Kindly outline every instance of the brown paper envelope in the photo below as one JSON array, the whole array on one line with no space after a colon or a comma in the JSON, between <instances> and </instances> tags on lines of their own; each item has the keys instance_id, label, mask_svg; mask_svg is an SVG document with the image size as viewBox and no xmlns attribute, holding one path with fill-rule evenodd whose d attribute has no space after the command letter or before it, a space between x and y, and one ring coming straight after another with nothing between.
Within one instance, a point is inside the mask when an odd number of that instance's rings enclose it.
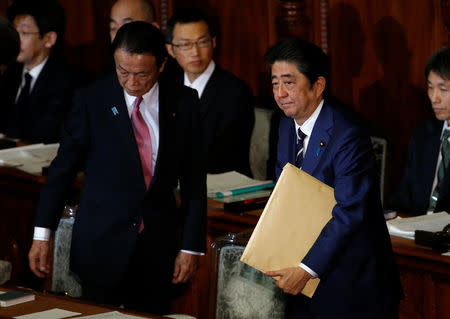
<instances>
[{"instance_id":1,"label":"brown paper envelope","mask_svg":"<svg viewBox=\"0 0 450 319\"><path fill-rule=\"evenodd\" d=\"M331 212L336 203L333 189L305 172L288 163L284 168L269 200L257 224L242 256L241 261L263 272L277 270L290 267L297 267L314 243L324 227L331 218ZM302 293L311 298L320 282L318 278L309 280Z\"/></svg>"}]
</instances>

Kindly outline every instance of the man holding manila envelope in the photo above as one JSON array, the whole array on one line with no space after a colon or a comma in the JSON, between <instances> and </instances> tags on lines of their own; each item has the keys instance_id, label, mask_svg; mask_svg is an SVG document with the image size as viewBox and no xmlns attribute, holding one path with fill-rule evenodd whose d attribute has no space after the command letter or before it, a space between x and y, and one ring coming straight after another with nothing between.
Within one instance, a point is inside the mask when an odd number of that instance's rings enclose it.
<instances>
[{"instance_id":1,"label":"man holding manila envelope","mask_svg":"<svg viewBox=\"0 0 450 319\"><path fill-rule=\"evenodd\" d=\"M287 295L286 318L306 318L310 319L335 318L381 319L398 318L398 305L402 294L398 272L395 264L390 241L383 216L370 139L351 113L340 108L327 97L329 67L327 57L323 51L312 43L298 39L291 39L271 47L265 55L270 68L274 98L285 115L280 122L276 174L278 179L284 166L289 162L334 189L336 204L332 207L331 218L325 225L299 265L291 268L273 269L265 273L277 279L276 283ZM311 299L300 293L311 278L319 277L320 283ZM305 190L297 189L299 194Z\"/></svg>"}]
</instances>

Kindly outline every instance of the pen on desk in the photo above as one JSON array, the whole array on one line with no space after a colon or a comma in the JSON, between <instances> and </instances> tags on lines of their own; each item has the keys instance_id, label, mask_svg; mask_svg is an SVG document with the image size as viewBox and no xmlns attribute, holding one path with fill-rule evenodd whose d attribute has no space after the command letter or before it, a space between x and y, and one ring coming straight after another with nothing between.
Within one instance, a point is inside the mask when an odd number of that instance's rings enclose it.
<instances>
[{"instance_id":1,"label":"pen on desk","mask_svg":"<svg viewBox=\"0 0 450 319\"><path fill-rule=\"evenodd\" d=\"M228 196L242 194L264 189L273 187L276 185L273 183L269 183L271 184L265 184L247 187L236 189L228 191L221 192L217 192L216 195L218 198L222 198Z\"/></svg>"}]
</instances>

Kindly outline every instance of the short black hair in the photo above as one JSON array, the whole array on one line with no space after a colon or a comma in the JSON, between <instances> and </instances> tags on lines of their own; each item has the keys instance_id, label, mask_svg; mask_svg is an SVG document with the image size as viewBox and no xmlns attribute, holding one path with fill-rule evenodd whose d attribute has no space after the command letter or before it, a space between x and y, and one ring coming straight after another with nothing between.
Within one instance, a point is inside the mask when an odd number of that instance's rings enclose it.
<instances>
[{"instance_id":1,"label":"short black hair","mask_svg":"<svg viewBox=\"0 0 450 319\"><path fill-rule=\"evenodd\" d=\"M212 37L216 36L214 28L208 17L201 9L197 8L185 8L175 12L168 22L167 25L166 39L167 43L172 43L173 39L173 32L176 24L183 24L203 21L207 25L210 36Z\"/></svg>"},{"instance_id":2,"label":"short black hair","mask_svg":"<svg viewBox=\"0 0 450 319\"><path fill-rule=\"evenodd\" d=\"M29 15L33 17L37 25L41 37L47 33L53 31L58 34L57 41L62 41L65 30L65 13L63 8L57 0L15 0L12 5L8 9L8 19L12 22L17 15Z\"/></svg>"},{"instance_id":3,"label":"short black hair","mask_svg":"<svg viewBox=\"0 0 450 319\"><path fill-rule=\"evenodd\" d=\"M430 72L434 72L442 78L446 80L450 80L450 48L445 47L436 51L428 60L425 69L425 76L427 80Z\"/></svg>"},{"instance_id":4,"label":"short black hair","mask_svg":"<svg viewBox=\"0 0 450 319\"><path fill-rule=\"evenodd\" d=\"M326 81L326 91L328 87L329 73L329 61L327 55L319 47L312 43L298 38L293 38L279 43L269 48L265 54L265 58L270 70L274 63L282 61L287 62L294 63L300 73L301 73L308 79L311 88L319 77L324 77Z\"/></svg>"},{"instance_id":5,"label":"short black hair","mask_svg":"<svg viewBox=\"0 0 450 319\"><path fill-rule=\"evenodd\" d=\"M164 36L158 28L149 23L141 21L135 21L123 25L118 31L112 43L112 49L114 53L117 49L122 49L131 54L150 54L156 57L156 65L161 66L167 56L167 52L165 47Z\"/></svg>"},{"instance_id":6,"label":"short black hair","mask_svg":"<svg viewBox=\"0 0 450 319\"><path fill-rule=\"evenodd\" d=\"M20 50L20 39L18 33L10 22L0 17L0 65L7 65L15 61L18 54Z\"/></svg>"}]
</instances>

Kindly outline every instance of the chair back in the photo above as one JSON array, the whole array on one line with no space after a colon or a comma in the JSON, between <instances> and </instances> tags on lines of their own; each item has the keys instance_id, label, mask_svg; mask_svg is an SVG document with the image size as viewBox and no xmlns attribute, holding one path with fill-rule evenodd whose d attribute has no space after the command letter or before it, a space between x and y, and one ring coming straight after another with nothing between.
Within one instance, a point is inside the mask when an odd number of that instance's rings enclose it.
<instances>
[{"instance_id":1,"label":"chair back","mask_svg":"<svg viewBox=\"0 0 450 319\"><path fill-rule=\"evenodd\" d=\"M211 295L210 310L209 318L224 319L244 319L263 318L280 319L284 318L284 293L275 285L275 281L261 272L241 262L240 259L250 236L252 232L245 232L238 234L229 234L225 237L218 240L212 244L212 276L214 276L211 281L212 285L211 291L216 292Z\"/></svg>"}]
</instances>

